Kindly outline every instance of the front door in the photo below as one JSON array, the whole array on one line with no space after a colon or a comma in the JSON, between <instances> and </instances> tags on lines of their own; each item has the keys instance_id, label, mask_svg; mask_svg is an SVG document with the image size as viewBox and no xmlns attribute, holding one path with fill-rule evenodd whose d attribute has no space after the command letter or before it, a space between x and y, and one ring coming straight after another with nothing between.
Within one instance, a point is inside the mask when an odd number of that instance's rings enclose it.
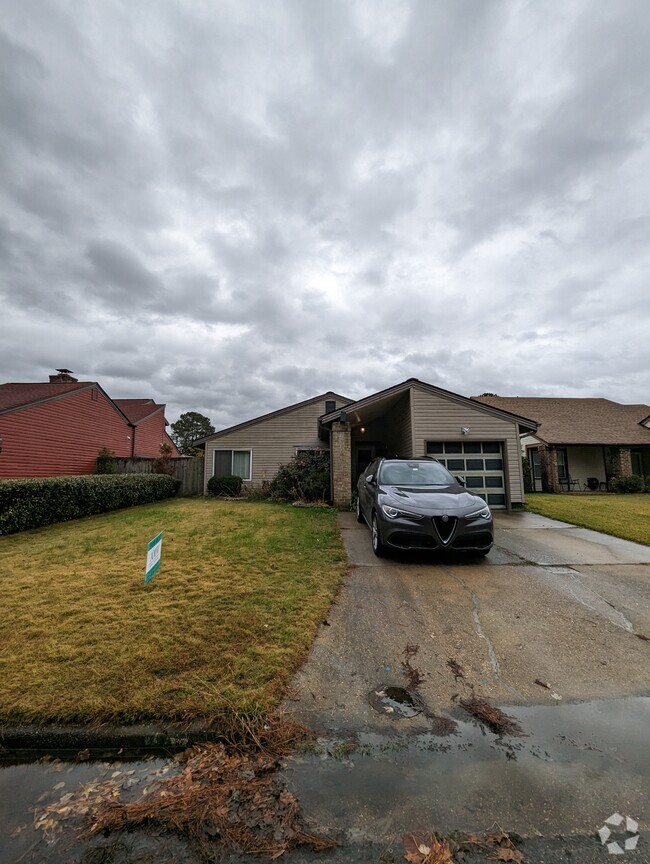
<instances>
[{"instance_id":1,"label":"front door","mask_svg":"<svg viewBox=\"0 0 650 864\"><path fill-rule=\"evenodd\" d=\"M356 479L363 473L375 457L375 449L374 445L357 445L355 452L356 464L353 480L356 484Z\"/></svg>"}]
</instances>

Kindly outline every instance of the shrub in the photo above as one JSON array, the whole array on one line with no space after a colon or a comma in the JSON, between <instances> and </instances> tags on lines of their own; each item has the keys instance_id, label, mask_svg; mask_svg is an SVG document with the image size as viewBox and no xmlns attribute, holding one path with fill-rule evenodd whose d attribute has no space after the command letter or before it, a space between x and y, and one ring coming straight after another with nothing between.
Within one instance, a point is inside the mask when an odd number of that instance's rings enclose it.
<instances>
[{"instance_id":1,"label":"shrub","mask_svg":"<svg viewBox=\"0 0 650 864\"><path fill-rule=\"evenodd\" d=\"M74 476L0 481L0 535L7 534L106 512L117 509L164 499L176 495L180 483L170 476L146 474L106 475Z\"/></svg>"},{"instance_id":2,"label":"shrub","mask_svg":"<svg viewBox=\"0 0 650 864\"><path fill-rule=\"evenodd\" d=\"M290 462L280 468L275 478L271 481L269 489L271 498L284 501L325 501L330 499L330 464L329 451L306 451L296 455Z\"/></svg>"},{"instance_id":3,"label":"shrub","mask_svg":"<svg viewBox=\"0 0 650 864\"><path fill-rule=\"evenodd\" d=\"M167 442L162 442L159 449L159 454L154 461L153 466L153 473L174 476L175 472L175 467L172 458L172 448Z\"/></svg>"},{"instance_id":4,"label":"shrub","mask_svg":"<svg viewBox=\"0 0 650 864\"><path fill-rule=\"evenodd\" d=\"M105 447L98 452L96 467L96 474L100 475L107 474L114 474L116 471L116 457L114 452Z\"/></svg>"},{"instance_id":5,"label":"shrub","mask_svg":"<svg viewBox=\"0 0 650 864\"><path fill-rule=\"evenodd\" d=\"M645 484L643 478L636 475L632 475L630 476L624 476L613 478L609 484L610 491L618 493L632 493L643 492Z\"/></svg>"},{"instance_id":6,"label":"shrub","mask_svg":"<svg viewBox=\"0 0 650 864\"><path fill-rule=\"evenodd\" d=\"M207 489L208 493L215 496L238 497L241 493L243 479L238 476L233 475L229 476L213 476L208 480Z\"/></svg>"}]
</instances>

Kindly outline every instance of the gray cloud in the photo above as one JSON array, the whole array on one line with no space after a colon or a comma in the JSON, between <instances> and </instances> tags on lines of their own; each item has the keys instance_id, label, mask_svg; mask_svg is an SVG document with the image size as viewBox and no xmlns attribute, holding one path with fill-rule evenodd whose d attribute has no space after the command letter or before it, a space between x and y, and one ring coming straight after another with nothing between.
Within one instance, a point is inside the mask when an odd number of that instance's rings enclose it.
<instances>
[{"instance_id":1,"label":"gray cloud","mask_svg":"<svg viewBox=\"0 0 650 864\"><path fill-rule=\"evenodd\" d=\"M525 395L601 395L625 401L647 401L650 382L647 288L650 243L649 110L645 70L650 46L650 15L641 0L607 4L502 3L382 0L326 3L292 0L280 5L234 0L222 4L170 2L79 7L30 0L8 6L0 23L0 292L3 306L0 363L5 380L43 380L56 365L72 368L83 378L97 378L114 396L151 396L168 403L170 420L185 410L200 410L222 427L332 388L355 398L413 375L464 394L489 391Z\"/></svg>"}]
</instances>

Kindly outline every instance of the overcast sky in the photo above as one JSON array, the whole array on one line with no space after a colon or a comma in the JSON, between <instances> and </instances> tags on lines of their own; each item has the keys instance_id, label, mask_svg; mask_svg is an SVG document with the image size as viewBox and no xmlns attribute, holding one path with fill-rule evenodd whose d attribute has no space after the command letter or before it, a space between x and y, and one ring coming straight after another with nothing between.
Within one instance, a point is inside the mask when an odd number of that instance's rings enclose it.
<instances>
[{"instance_id":1,"label":"overcast sky","mask_svg":"<svg viewBox=\"0 0 650 864\"><path fill-rule=\"evenodd\" d=\"M465 395L604 396L626 402L650 402L650 6L647 1L391 0L217 0L94 2L3 0L0 21L0 381L43 381L55 367L69 367L82 380L98 380L114 398L150 396L167 403L170 422L186 409L206 413L218 429L327 390L358 398L413 376Z\"/></svg>"}]
</instances>

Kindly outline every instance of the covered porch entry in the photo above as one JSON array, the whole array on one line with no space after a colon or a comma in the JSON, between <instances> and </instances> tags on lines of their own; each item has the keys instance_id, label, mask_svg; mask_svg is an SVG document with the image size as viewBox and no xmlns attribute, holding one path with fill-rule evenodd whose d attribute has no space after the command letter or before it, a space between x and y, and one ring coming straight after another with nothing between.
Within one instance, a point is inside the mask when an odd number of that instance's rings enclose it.
<instances>
[{"instance_id":1,"label":"covered porch entry","mask_svg":"<svg viewBox=\"0 0 650 864\"><path fill-rule=\"evenodd\" d=\"M403 458L428 456L441 462L452 474L462 478L469 491L481 497L494 509L505 509L523 500L519 429L522 419L477 402L413 379L320 417L319 432L322 440L330 442L332 485L332 499L337 506L348 507L359 476L376 457Z\"/></svg>"}]
</instances>

